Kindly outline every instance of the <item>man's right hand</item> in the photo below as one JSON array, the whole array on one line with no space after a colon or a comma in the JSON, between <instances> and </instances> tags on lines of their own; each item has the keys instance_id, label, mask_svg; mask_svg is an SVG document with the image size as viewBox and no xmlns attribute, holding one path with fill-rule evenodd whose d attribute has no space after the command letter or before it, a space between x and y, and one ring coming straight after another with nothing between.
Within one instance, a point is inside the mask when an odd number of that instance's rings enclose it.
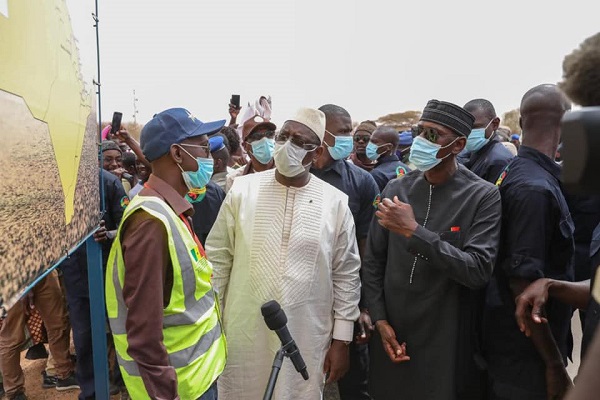
<instances>
[{"instance_id":1,"label":"man's right hand","mask_svg":"<svg viewBox=\"0 0 600 400\"><path fill-rule=\"evenodd\" d=\"M120 167L110 171L109 172L116 176L120 179L122 179L122 175L128 171L124 168Z\"/></svg>"},{"instance_id":2,"label":"man's right hand","mask_svg":"<svg viewBox=\"0 0 600 400\"><path fill-rule=\"evenodd\" d=\"M248 164L248 160L243 156L237 157L239 156L233 156L234 161L240 166L244 166Z\"/></svg>"},{"instance_id":3,"label":"man's right hand","mask_svg":"<svg viewBox=\"0 0 600 400\"><path fill-rule=\"evenodd\" d=\"M355 338L355 342L358 344L363 344L368 343L374 329L370 316L367 310L361 310L360 315L358 321L359 331Z\"/></svg>"},{"instance_id":4,"label":"man's right hand","mask_svg":"<svg viewBox=\"0 0 600 400\"><path fill-rule=\"evenodd\" d=\"M376 321L376 326L379 332L382 339L382 343L385 351L392 362L398 363L410 360L410 358L407 354L406 349L406 343L399 344L396 338L395 332L391 326L387 321L383 320Z\"/></svg>"},{"instance_id":5,"label":"man's right hand","mask_svg":"<svg viewBox=\"0 0 600 400\"><path fill-rule=\"evenodd\" d=\"M237 107L234 105L230 103L229 106L229 113L232 120L233 121L235 121L237 118L242 107Z\"/></svg>"},{"instance_id":6,"label":"man's right hand","mask_svg":"<svg viewBox=\"0 0 600 400\"><path fill-rule=\"evenodd\" d=\"M113 138L121 142L126 143L132 138L131 136L126 129L120 129L120 130L116 132L113 136Z\"/></svg>"},{"instance_id":7,"label":"man's right hand","mask_svg":"<svg viewBox=\"0 0 600 400\"><path fill-rule=\"evenodd\" d=\"M573 385L573 384L563 364L558 364L556 365L546 365L546 375L547 397L548 400L560 400L564 398L567 392Z\"/></svg>"},{"instance_id":8,"label":"man's right hand","mask_svg":"<svg viewBox=\"0 0 600 400\"><path fill-rule=\"evenodd\" d=\"M515 317L520 330L528 337L532 334L528 324L528 320L531 319L536 323L547 323L547 319L543 315L543 308L548 299L548 292L550 284L550 279L542 278L530 283L521 294L515 299L516 305Z\"/></svg>"}]
</instances>

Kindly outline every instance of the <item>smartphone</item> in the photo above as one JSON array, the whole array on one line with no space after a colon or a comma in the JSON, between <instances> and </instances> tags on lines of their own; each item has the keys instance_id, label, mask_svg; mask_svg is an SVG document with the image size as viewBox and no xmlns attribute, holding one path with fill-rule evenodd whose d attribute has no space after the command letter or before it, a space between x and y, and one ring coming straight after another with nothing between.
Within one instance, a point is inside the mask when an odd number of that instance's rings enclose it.
<instances>
[{"instance_id":1,"label":"smartphone","mask_svg":"<svg viewBox=\"0 0 600 400\"><path fill-rule=\"evenodd\" d=\"M230 102L233 105L237 108L241 107L240 106L240 95L232 94Z\"/></svg>"},{"instance_id":2,"label":"smartphone","mask_svg":"<svg viewBox=\"0 0 600 400\"><path fill-rule=\"evenodd\" d=\"M120 112L114 112L113 115L111 126L111 134L115 134L116 133L120 130L122 118L122 113Z\"/></svg>"}]
</instances>

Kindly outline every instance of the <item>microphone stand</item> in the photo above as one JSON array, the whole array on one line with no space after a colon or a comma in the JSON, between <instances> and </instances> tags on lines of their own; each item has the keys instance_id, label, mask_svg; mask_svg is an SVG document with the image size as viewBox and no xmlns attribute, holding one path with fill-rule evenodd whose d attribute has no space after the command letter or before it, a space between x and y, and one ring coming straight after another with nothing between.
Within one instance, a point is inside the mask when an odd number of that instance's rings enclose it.
<instances>
[{"instance_id":1,"label":"microphone stand","mask_svg":"<svg viewBox=\"0 0 600 400\"><path fill-rule=\"evenodd\" d=\"M275 387L276 383L283 361L285 357L290 357L299 351L296 348L295 352L289 352L289 348L293 345L294 341L291 341L285 345L278 350L275 356L272 366L272 370L270 374L269 380L262 400L271 400Z\"/></svg>"}]
</instances>

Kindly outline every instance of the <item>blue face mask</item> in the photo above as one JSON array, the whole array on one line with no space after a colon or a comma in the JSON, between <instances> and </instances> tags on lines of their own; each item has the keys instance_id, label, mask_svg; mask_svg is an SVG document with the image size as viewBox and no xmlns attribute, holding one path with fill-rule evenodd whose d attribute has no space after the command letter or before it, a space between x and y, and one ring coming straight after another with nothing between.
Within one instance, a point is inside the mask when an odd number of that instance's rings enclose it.
<instances>
[{"instance_id":1,"label":"blue face mask","mask_svg":"<svg viewBox=\"0 0 600 400\"><path fill-rule=\"evenodd\" d=\"M429 170L441 163L444 158L448 157L451 153L442 158L437 158L437 155L440 149L446 148L452 145L458 138L447 145L443 147L439 144L433 143L426 139L418 135L413 141L410 151L409 162L415 165L417 169L424 172Z\"/></svg>"},{"instance_id":2,"label":"blue face mask","mask_svg":"<svg viewBox=\"0 0 600 400\"><path fill-rule=\"evenodd\" d=\"M330 132L326 130L326 134L327 133L335 138L335 142L334 146L330 146L324 142L324 143L328 148L329 153L334 160L340 160L345 159L350 156L354 146L354 141L352 136L335 136Z\"/></svg>"},{"instance_id":3,"label":"blue face mask","mask_svg":"<svg viewBox=\"0 0 600 400\"><path fill-rule=\"evenodd\" d=\"M251 143L252 154L257 161L263 165L267 165L273 158L274 147L275 143L274 139L264 137L264 138Z\"/></svg>"},{"instance_id":4,"label":"blue face mask","mask_svg":"<svg viewBox=\"0 0 600 400\"><path fill-rule=\"evenodd\" d=\"M380 147L388 145L386 144L385 144L378 146L373 143L374 142L369 142L365 149L367 158L368 158L372 161L375 161L382 155L377 153L377 151Z\"/></svg>"},{"instance_id":5,"label":"blue face mask","mask_svg":"<svg viewBox=\"0 0 600 400\"><path fill-rule=\"evenodd\" d=\"M488 143L491 138L485 138L485 132L487 128L488 128L492 121L492 119L485 128L473 129L467 139L466 146L466 150L470 152L476 152L480 150L484 146Z\"/></svg>"},{"instance_id":6,"label":"blue face mask","mask_svg":"<svg viewBox=\"0 0 600 400\"><path fill-rule=\"evenodd\" d=\"M212 176L214 168L214 161L210 158L194 157L187 151L181 147L184 152L196 160L198 166L197 171L184 171L179 163L178 165L182 172L182 176L186 185L190 191L202 188L206 186L210 180Z\"/></svg>"}]
</instances>

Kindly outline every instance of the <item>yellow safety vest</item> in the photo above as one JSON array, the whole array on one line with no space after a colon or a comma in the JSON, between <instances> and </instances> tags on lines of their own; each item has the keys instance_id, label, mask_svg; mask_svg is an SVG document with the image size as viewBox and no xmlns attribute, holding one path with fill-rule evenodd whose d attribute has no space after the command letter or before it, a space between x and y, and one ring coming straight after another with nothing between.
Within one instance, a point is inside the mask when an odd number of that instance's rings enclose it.
<instances>
[{"instance_id":1,"label":"yellow safety vest","mask_svg":"<svg viewBox=\"0 0 600 400\"><path fill-rule=\"evenodd\" d=\"M137 363L128 355L128 342L126 329L127 309L122 294L125 272L120 236L123 224L137 209L142 209L163 223L168 236L169 250L173 271L173 283L169 304L163 311L163 343L168 353L170 364L175 369L178 382L178 394L182 400L195 400L207 391L224 369L226 361L226 342L221 327L219 305L211 285L212 266L200 252L195 240L185 224L164 201L156 197L144 196L136 196L126 209L108 259L106 275L106 306L119 364L128 392L132 399L150 399L138 369Z\"/></svg>"}]
</instances>

